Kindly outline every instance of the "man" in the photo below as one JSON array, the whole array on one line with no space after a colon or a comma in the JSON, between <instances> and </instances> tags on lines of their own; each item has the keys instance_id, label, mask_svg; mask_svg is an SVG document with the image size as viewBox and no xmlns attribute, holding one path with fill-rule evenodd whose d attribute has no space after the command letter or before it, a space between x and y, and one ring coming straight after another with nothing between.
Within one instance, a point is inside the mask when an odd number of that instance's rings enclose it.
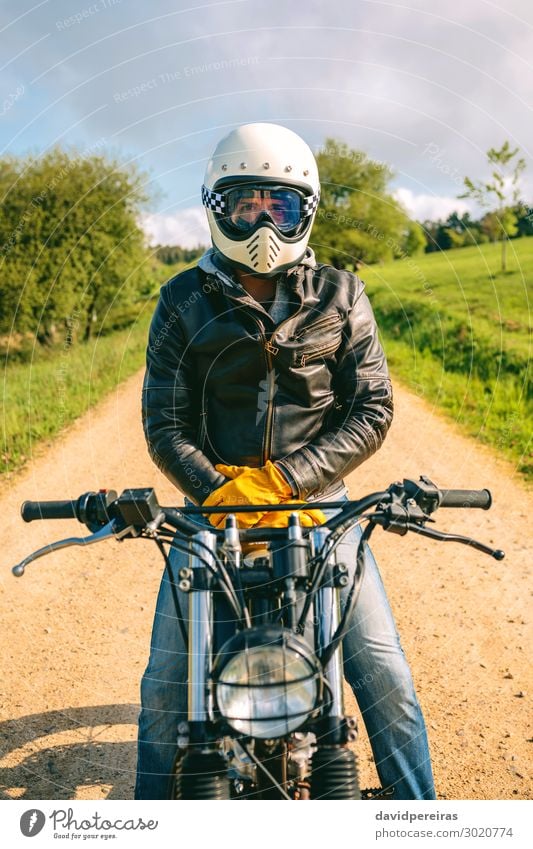
<instances>
[{"instance_id":1,"label":"man","mask_svg":"<svg viewBox=\"0 0 533 849\"><path fill-rule=\"evenodd\" d=\"M392 418L392 395L388 371L364 285L356 275L317 263L308 242L319 198L319 176L312 152L302 139L288 129L274 124L248 124L237 128L221 140L208 164L202 194L213 242L196 267L177 276L163 286L150 331L143 399L143 420L150 453L158 467L194 504L213 505L347 499L344 477L380 448ZM368 730L382 787L396 799L435 799L425 726L376 563L368 549L365 576L350 630L343 643L344 671L356 697ZM169 582L164 575L157 602L150 659L142 682L136 798L165 798L175 753L178 721L186 718L186 648L179 640ZM240 527L283 521L287 513L239 513ZM342 559L355 569L355 548L361 532L355 530L343 542ZM306 524L321 523L325 515L309 507L304 519ZM171 553L176 568L184 564L184 554ZM222 524L225 514L209 514L213 524Z\"/></svg>"}]
</instances>

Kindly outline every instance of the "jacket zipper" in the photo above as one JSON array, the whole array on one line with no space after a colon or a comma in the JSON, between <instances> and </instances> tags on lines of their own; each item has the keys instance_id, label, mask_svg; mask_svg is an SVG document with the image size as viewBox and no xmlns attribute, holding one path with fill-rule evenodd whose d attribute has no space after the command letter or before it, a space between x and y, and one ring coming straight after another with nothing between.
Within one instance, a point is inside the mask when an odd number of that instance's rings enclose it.
<instances>
[{"instance_id":1,"label":"jacket zipper","mask_svg":"<svg viewBox=\"0 0 533 849\"><path fill-rule=\"evenodd\" d=\"M295 335L295 339L299 339L303 336L308 332L314 331L316 329L320 329L331 324L333 325L341 322L341 317L337 314L330 316L326 316L309 325L308 327L303 328L300 332Z\"/></svg>"},{"instance_id":2,"label":"jacket zipper","mask_svg":"<svg viewBox=\"0 0 533 849\"><path fill-rule=\"evenodd\" d=\"M267 367L267 406L262 447L262 464L263 466L270 457L272 438L272 427L273 415L275 378L272 363L272 354L276 354L279 349L271 344L270 340L265 338L264 348Z\"/></svg>"},{"instance_id":3,"label":"jacket zipper","mask_svg":"<svg viewBox=\"0 0 533 849\"><path fill-rule=\"evenodd\" d=\"M272 363L272 356L274 356L279 352L279 348L273 342L275 335L282 326L300 313L303 308L303 299L300 295L300 305L296 311L276 327L268 339L266 333L264 324L258 319L254 313L249 310L245 310L254 320L259 328L261 336L267 371L267 405L262 445L262 456L261 461L263 466L269 458L270 459L272 440L272 427L274 400L273 402L275 380L274 377ZM237 300L236 296L230 295L228 292L228 297Z\"/></svg>"},{"instance_id":4,"label":"jacket zipper","mask_svg":"<svg viewBox=\"0 0 533 849\"><path fill-rule=\"evenodd\" d=\"M272 364L272 356L274 356L279 352L279 348L275 345L273 340L281 327L300 313L303 307L303 300L300 296L300 304L296 312L291 315L277 326L270 336L270 340L265 338L264 347L268 370L267 375L267 408L263 443L262 458L262 465L264 465L271 455L272 437L272 428L274 404L274 391L275 382Z\"/></svg>"},{"instance_id":5,"label":"jacket zipper","mask_svg":"<svg viewBox=\"0 0 533 849\"><path fill-rule=\"evenodd\" d=\"M207 422L208 404L208 400L206 399L205 405L200 415L201 420L200 425L198 440L198 445L201 450L203 450L206 440L207 436Z\"/></svg>"},{"instance_id":6,"label":"jacket zipper","mask_svg":"<svg viewBox=\"0 0 533 849\"><path fill-rule=\"evenodd\" d=\"M319 357L324 356L337 350L338 346L338 342L334 343L312 352L306 353L301 354L299 361L299 365L303 367L312 359Z\"/></svg>"}]
</instances>

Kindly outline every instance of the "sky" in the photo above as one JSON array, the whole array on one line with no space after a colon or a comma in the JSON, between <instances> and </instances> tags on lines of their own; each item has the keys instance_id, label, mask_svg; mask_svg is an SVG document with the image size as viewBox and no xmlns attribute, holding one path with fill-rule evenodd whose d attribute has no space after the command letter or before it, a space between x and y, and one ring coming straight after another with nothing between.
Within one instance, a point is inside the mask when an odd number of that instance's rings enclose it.
<instances>
[{"instance_id":1,"label":"sky","mask_svg":"<svg viewBox=\"0 0 533 849\"><path fill-rule=\"evenodd\" d=\"M189 246L210 241L199 193L207 160L219 139L238 124L255 121L281 123L301 135L316 153L330 136L391 165L395 174L390 188L415 219L446 217L453 209L477 211L473 204L459 199L465 174L477 180L488 176L485 152L507 140L520 149L528 165L523 181L523 199L533 201L532 125L533 4L528 0L470 0L446 5L439 0L267 0L225 0L203 3L192 0L37 0L0 0L0 154L43 153L55 144L107 151L141 168L152 200L141 219L151 241Z\"/></svg>"}]
</instances>

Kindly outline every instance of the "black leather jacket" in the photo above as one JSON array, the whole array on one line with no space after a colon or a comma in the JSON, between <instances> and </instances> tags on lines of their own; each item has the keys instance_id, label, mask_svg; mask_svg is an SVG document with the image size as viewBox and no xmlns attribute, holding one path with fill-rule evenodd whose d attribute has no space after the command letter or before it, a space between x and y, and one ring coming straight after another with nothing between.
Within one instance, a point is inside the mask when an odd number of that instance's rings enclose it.
<instances>
[{"instance_id":1,"label":"black leather jacket","mask_svg":"<svg viewBox=\"0 0 533 849\"><path fill-rule=\"evenodd\" d=\"M291 316L276 327L268 312L240 287L234 287L197 267L175 276L162 287L150 330L142 403L145 434L152 459L165 475L196 504L201 504L211 491L226 481L214 467L215 462L259 467L271 458L286 474L298 499L325 495L338 488L340 480L379 449L390 425L393 411L391 384L373 313L361 280L354 274L323 265L311 268L300 265L287 275L291 290Z\"/></svg>"}]
</instances>

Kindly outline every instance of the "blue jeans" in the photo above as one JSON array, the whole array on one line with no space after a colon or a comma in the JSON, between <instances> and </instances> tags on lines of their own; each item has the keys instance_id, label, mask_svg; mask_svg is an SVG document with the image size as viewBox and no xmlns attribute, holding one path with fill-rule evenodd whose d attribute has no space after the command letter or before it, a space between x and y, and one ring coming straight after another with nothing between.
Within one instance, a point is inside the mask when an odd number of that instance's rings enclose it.
<instances>
[{"instance_id":1,"label":"blue jeans","mask_svg":"<svg viewBox=\"0 0 533 849\"><path fill-rule=\"evenodd\" d=\"M344 674L354 693L368 733L381 786L392 791L391 799L436 799L425 724L416 695L408 663L403 651L379 571L371 550L367 545L365 575L349 631L343 641ZM177 724L187 718L187 651L178 628L168 575L165 569L158 596L152 635L150 658L141 683L141 709L139 720L137 777L135 791L135 799L166 799L176 748ZM357 543L362 533L358 527L349 532L338 548L339 562L345 562L353 576ZM187 555L172 548L171 559L175 580L180 567L187 565ZM183 614L188 610L187 598L178 590ZM331 508L324 511L328 517L335 515L337 509ZM204 527L208 521L199 515L198 520ZM344 495L334 500L348 500ZM346 595L350 586L342 590Z\"/></svg>"}]
</instances>

